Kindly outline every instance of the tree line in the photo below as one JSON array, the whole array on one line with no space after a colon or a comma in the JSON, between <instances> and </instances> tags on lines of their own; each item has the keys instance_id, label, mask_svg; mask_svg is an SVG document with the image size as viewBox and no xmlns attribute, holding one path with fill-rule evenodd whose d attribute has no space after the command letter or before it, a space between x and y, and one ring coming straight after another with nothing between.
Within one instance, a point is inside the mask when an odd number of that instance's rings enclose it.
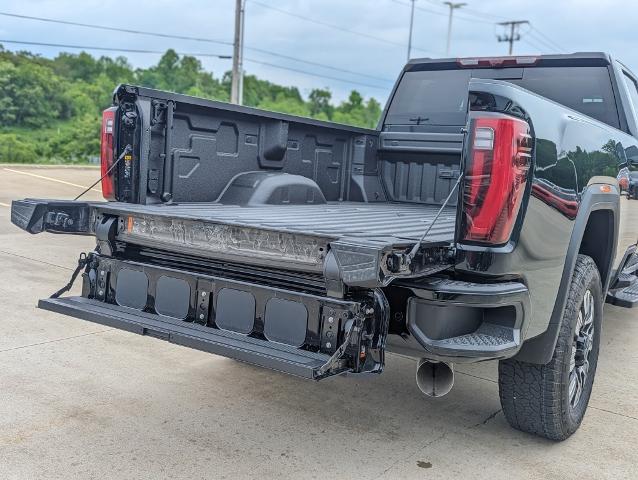
<instances>
[{"instance_id":1,"label":"tree line","mask_svg":"<svg viewBox=\"0 0 638 480\"><path fill-rule=\"evenodd\" d=\"M85 52L77 54L61 53L51 60L26 51L12 52L0 47L0 162L82 163L99 155L101 111L111 105L111 97L115 86L120 83L128 83L222 101L229 101L231 80L229 71L218 77L204 70L200 61L192 56L180 56L173 50L167 50L155 66L148 68L133 68L125 57L112 58L104 56L97 58ZM373 98L366 99L354 89L346 100L335 106L329 89L313 89L305 99L297 87L282 86L247 74L244 79L244 104L248 106L364 127L374 127L381 114L381 105Z\"/></svg>"}]
</instances>

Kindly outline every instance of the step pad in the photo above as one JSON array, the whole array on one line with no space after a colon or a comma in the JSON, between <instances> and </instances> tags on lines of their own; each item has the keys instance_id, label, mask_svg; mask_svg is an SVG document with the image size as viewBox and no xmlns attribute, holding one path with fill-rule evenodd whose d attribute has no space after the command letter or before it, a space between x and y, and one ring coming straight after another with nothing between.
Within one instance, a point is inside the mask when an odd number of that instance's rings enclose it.
<instances>
[{"instance_id":1,"label":"step pad","mask_svg":"<svg viewBox=\"0 0 638 480\"><path fill-rule=\"evenodd\" d=\"M513 329L500 326L488 324L484 324L475 332L464 335L441 340L437 341L440 345L449 347L454 346L492 347L500 347L513 345L515 341Z\"/></svg>"},{"instance_id":2,"label":"step pad","mask_svg":"<svg viewBox=\"0 0 638 480\"><path fill-rule=\"evenodd\" d=\"M634 252L628 259L626 263L623 268L622 273L625 274L631 274L637 271L638 269L638 255Z\"/></svg>"},{"instance_id":3,"label":"step pad","mask_svg":"<svg viewBox=\"0 0 638 480\"><path fill-rule=\"evenodd\" d=\"M628 308L632 308L638 306L638 282L635 282L630 285L624 288L612 291L609 292L607 296L607 302L618 306Z\"/></svg>"},{"instance_id":4,"label":"step pad","mask_svg":"<svg viewBox=\"0 0 638 480\"><path fill-rule=\"evenodd\" d=\"M638 282L638 277L630 273L625 273L624 271L619 274L615 284L614 285L614 289L622 289L630 286L636 282Z\"/></svg>"}]
</instances>

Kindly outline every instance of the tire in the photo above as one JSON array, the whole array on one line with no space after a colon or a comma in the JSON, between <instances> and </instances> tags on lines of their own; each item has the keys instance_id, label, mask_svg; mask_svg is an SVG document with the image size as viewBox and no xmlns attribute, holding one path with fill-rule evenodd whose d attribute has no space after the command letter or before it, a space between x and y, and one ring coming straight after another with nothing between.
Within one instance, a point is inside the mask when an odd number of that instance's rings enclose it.
<instances>
[{"instance_id":1,"label":"tire","mask_svg":"<svg viewBox=\"0 0 638 480\"><path fill-rule=\"evenodd\" d=\"M555 348L550 362L544 365L532 364L511 359L500 361L499 366L499 390L501 405L506 419L513 428L557 441L565 440L578 429L586 411L592 388L597 365L600 341L603 302L600 276L594 261L588 256L578 255Z\"/></svg>"}]
</instances>

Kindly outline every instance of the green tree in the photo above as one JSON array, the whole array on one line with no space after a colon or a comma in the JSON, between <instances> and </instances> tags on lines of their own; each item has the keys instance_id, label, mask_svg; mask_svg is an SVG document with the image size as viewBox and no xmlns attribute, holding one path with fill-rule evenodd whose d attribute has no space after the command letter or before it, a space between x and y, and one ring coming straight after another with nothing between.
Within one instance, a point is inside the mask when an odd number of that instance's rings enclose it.
<instances>
[{"instance_id":1,"label":"green tree","mask_svg":"<svg viewBox=\"0 0 638 480\"><path fill-rule=\"evenodd\" d=\"M47 59L24 51L12 52L0 47L0 162L32 162L36 161L81 162L99 155L100 127L101 111L111 105L113 89L120 83L129 83L227 102L230 95L230 71L218 78L206 71L198 59L191 56L180 56L173 50L167 50L155 66L148 68L133 69L125 57L94 57L87 53L61 53L53 59ZM327 89L313 89L305 100L298 88L280 85L249 75L244 76L244 104L268 110L362 126L374 127L382 110L374 98L365 99L356 91L352 91L348 98L337 107L333 105L331 92Z\"/></svg>"},{"instance_id":2,"label":"green tree","mask_svg":"<svg viewBox=\"0 0 638 480\"><path fill-rule=\"evenodd\" d=\"M334 107L330 104L332 95L330 91L326 89L314 89L309 93L310 115L316 117L322 116L327 120L332 118Z\"/></svg>"}]
</instances>

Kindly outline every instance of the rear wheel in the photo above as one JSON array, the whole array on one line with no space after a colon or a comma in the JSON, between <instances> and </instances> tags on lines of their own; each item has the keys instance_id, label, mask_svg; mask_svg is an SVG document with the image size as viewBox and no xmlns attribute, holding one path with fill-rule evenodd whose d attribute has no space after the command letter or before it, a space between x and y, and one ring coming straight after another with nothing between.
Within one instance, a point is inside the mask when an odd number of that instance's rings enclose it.
<instances>
[{"instance_id":1,"label":"rear wheel","mask_svg":"<svg viewBox=\"0 0 638 480\"><path fill-rule=\"evenodd\" d=\"M602 315L602 290L600 277L595 262L589 256L579 255L577 260L557 341L551 361L544 365L531 364L511 359L499 362L499 388L501 404L506 418L514 428L555 440L564 440L577 430L584 416L589 400L596 370L599 349Z\"/></svg>"}]
</instances>

